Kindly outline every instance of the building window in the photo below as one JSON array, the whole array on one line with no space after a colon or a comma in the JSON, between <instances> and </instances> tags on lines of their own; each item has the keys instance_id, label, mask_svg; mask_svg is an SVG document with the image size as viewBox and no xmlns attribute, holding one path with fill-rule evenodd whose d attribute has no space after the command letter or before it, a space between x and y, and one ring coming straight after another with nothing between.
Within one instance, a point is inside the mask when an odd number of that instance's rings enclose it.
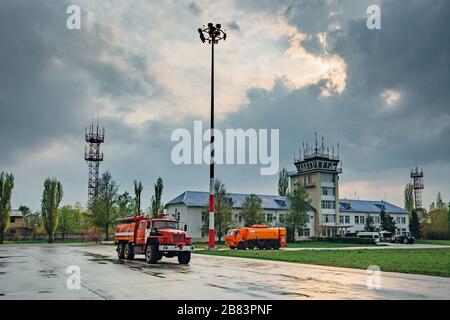
<instances>
[{"instance_id":1,"label":"building window","mask_svg":"<svg viewBox=\"0 0 450 320\"><path fill-rule=\"evenodd\" d=\"M345 216L345 222L346 224L350 224L350 216Z\"/></svg>"},{"instance_id":2,"label":"building window","mask_svg":"<svg viewBox=\"0 0 450 320\"><path fill-rule=\"evenodd\" d=\"M269 223L273 221L273 214L268 213L267 215L266 213L266 219L268 223L269 221Z\"/></svg>"},{"instance_id":3,"label":"building window","mask_svg":"<svg viewBox=\"0 0 450 320\"><path fill-rule=\"evenodd\" d=\"M187 225L184 225L184 230L186 233L187 229Z\"/></svg>"},{"instance_id":4,"label":"building window","mask_svg":"<svg viewBox=\"0 0 450 320\"><path fill-rule=\"evenodd\" d=\"M406 224L406 219L407 218L403 217L402 216L401 221L402 224Z\"/></svg>"},{"instance_id":5,"label":"building window","mask_svg":"<svg viewBox=\"0 0 450 320\"><path fill-rule=\"evenodd\" d=\"M335 201L322 200L322 209L335 209Z\"/></svg>"},{"instance_id":6,"label":"building window","mask_svg":"<svg viewBox=\"0 0 450 320\"><path fill-rule=\"evenodd\" d=\"M301 236L309 237L310 235L310 229L308 228L300 228L298 231L298 235Z\"/></svg>"},{"instance_id":7,"label":"building window","mask_svg":"<svg viewBox=\"0 0 450 320\"><path fill-rule=\"evenodd\" d=\"M355 216L354 218L355 222L355 224L359 224L359 216Z\"/></svg>"},{"instance_id":8,"label":"building window","mask_svg":"<svg viewBox=\"0 0 450 320\"><path fill-rule=\"evenodd\" d=\"M333 223L337 220L335 220L335 215L322 215L322 220L326 223Z\"/></svg>"},{"instance_id":9,"label":"building window","mask_svg":"<svg viewBox=\"0 0 450 320\"><path fill-rule=\"evenodd\" d=\"M365 223L365 216L360 216L360 223L363 224Z\"/></svg>"},{"instance_id":10,"label":"building window","mask_svg":"<svg viewBox=\"0 0 450 320\"><path fill-rule=\"evenodd\" d=\"M335 196L335 189L330 187L322 187L322 195L327 196Z\"/></svg>"},{"instance_id":11,"label":"building window","mask_svg":"<svg viewBox=\"0 0 450 320\"><path fill-rule=\"evenodd\" d=\"M335 176L332 174L322 174L322 181L325 182L335 182Z\"/></svg>"},{"instance_id":12,"label":"building window","mask_svg":"<svg viewBox=\"0 0 450 320\"><path fill-rule=\"evenodd\" d=\"M374 218L374 222L375 224L379 224L380 222L380 217L379 216L375 216Z\"/></svg>"},{"instance_id":13,"label":"building window","mask_svg":"<svg viewBox=\"0 0 450 320\"><path fill-rule=\"evenodd\" d=\"M340 216L339 219L339 223L342 224L344 223L344 216Z\"/></svg>"},{"instance_id":14,"label":"building window","mask_svg":"<svg viewBox=\"0 0 450 320\"><path fill-rule=\"evenodd\" d=\"M401 217L396 217L396 223L399 224L400 224L401 219L399 218Z\"/></svg>"},{"instance_id":15,"label":"building window","mask_svg":"<svg viewBox=\"0 0 450 320\"><path fill-rule=\"evenodd\" d=\"M15 218L14 217L10 217L10 223L15 223Z\"/></svg>"},{"instance_id":16,"label":"building window","mask_svg":"<svg viewBox=\"0 0 450 320\"><path fill-rule=\"evenodd\" d=\"M202 222L206 222L208 219L208 213L202 213L202 219L201 217Z\"/></svg>"},{"instance_id":17,"label":"building window","mask_svg":"<svg viewBox=\"0 0 450 320\"><path fill-rule=\"evenodd\" d=\"M284 214L280 214L279 217L279 219L280 223L284 223L285 222L284 219Z\"/></svg>"}]
</instances>

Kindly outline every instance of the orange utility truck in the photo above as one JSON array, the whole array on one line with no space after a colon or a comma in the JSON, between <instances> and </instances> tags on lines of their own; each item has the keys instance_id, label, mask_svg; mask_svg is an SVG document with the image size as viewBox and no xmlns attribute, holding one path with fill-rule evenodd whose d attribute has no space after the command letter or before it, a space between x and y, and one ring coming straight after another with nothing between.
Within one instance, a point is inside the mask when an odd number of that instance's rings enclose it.
<instances>
[{"instance_id":1,"label":"orange utility truck","mask_svg":"<svg viewBox=\"0 0 450 320\"><path fill-rule=\"evenodd\" d=\"M261 249L278 249L282 246L287 246L286 237L286 228L271 227L264 225L252 225L254 226L235 229L231 229L225 237L225 244L229 246L232 249L236 249L242 250L247 248L252 249L258 248Z\"/></svg>"},{"instance_id":2,"label":"orange utility truck","mask_svg":"<svg viewBox=\"0 0 450 320\"><path fill-rule=\"evenodd\" d=\"M147 218L143 216L119 218L115 233L115 243L117 246L118 259L134 260L135 254L145 254L147 263L154 264L161 260L163 256L169 258L178 257L179 264L188 264L191 257L191 251L195 250L191 243L191 238L187 236L186 232L179 230L178 221L173 219L159 218Z\"/></svg>"}]
</instances>

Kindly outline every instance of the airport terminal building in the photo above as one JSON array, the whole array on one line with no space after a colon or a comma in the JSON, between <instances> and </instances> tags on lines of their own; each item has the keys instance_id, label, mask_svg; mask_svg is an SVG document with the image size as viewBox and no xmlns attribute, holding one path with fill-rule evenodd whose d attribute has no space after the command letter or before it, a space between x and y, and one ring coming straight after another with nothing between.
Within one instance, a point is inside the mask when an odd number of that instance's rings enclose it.
<instances>
[{"instance_id":1,"label":"airport terminal building","mask_svg":"<svg viewBox=\"0 0 450 320\"><path fill-rule=\"evenodd\" d=\"M396 230L397 234L408 232L408 213L403 209L387 202L381 201L347 200L339 200L339 218L335 221L331 222L324 218L325 226L332 226L343 231L342 234L349 233L356 233L364 230L365 220L369 215L373 217L375 227L379 229L380 221L380 213L382 208L393 217L396 222ZM186 191L166 204L167 211L176 219L180 222L180 227L188 232L191 237L196 241L206 240L208 235L202 231L202 226L208 219L208 213L203 212L208 203L209 192ZM262 200L262 206L267 224L273 226L283 226L284 216L290 208L289 198L270 195L258 195ZM232 217L232 223L229 227L240 227L245 225L240 214L243 202L248 195L231 193L229 195L233 202ZM308 212L309 220L305 228L297 231L299 238L326 235L324 234L315 234L315 228L316 210L311 206ZM330 228L324 228L324 230L330 230Z\"/></svg>"},{"instance_id":2,"label":"airport terminal building","mask_svg":"<svg viewBox=\"0 0 450 320\"><path fill-rule=\"evenodd\" d=\"M308 213L309 221L303 229L297 231L298 237L331 237L339 235L354 234L364 230L366 220L368 216L373 217L375 229L380 227L380 214L383 210L395 219L396 225L396 234L403 234L409 232L409 212L393 204L384 201L354 200L339 199L339 176L342 172L340 165L338 144L335 154L335 148L330 149L324 147L322 138L322 147L317 146L317 138L315 147L304 146L303 151L294 163L296 170L289 173L290 189L300 186L307 190L310 201L310 207ZM208 235L202 231L202 226L208 218L208 214L203 212L208 203L209 192L186 191L166 204L166 210L180 222L180 226L190 234L196 240L205 240ZM262 206L267 224L273 226L283 226L284 216L290 208L290 200L286 197L271 195L257 195L262 201ZM231 227L239 227L244 225L240 212L244 201L248 194L241 194L229 193L233 206Z\"/></svg>"}]
</instances>

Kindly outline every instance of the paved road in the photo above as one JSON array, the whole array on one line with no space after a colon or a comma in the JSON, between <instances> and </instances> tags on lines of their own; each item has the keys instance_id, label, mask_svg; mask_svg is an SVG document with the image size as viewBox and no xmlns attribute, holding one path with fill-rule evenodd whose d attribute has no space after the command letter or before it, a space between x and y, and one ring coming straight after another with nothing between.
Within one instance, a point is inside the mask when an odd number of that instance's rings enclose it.
<instances>
[{"instance_id":1,"label":"paved road","mask_svg":"<svg viewBox=\"0 0 450 320\"><path fill-rule=\"evenodd\" d=\"M244 299L450 299L450 278L424 276L392 273L382 273L380 290L370 290L366 287L368 274L363 270L350 269L235 258L194 255L189 266L178 265L174 259L163 259L164 262L154 266L147 265L142 256L138 256L136 261L117 261L113 246L75 245L7 245L0 247L0 299ZM67 275L66 270L69 265L78 265L81 269L81 290L69 290L66 286Z\"/></svg>"}]
</instances>

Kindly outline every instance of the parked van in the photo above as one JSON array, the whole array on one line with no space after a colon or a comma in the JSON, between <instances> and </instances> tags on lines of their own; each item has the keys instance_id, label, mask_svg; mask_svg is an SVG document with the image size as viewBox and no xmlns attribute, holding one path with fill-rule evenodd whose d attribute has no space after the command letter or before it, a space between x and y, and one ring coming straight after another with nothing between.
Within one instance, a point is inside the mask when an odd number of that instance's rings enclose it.
<instances>
[{"instance_id":1,"label":"parked van","mask_svg":"<svg viewBox=\"0 0 450 320\"><path fill-rule=\"evenodd\" d=\"M380 236L378 232L359 232L357 235L357 237L362 238L369 238L374 239L375 242L378 243L380 242Z\"/></svg>"}]
</instances>

